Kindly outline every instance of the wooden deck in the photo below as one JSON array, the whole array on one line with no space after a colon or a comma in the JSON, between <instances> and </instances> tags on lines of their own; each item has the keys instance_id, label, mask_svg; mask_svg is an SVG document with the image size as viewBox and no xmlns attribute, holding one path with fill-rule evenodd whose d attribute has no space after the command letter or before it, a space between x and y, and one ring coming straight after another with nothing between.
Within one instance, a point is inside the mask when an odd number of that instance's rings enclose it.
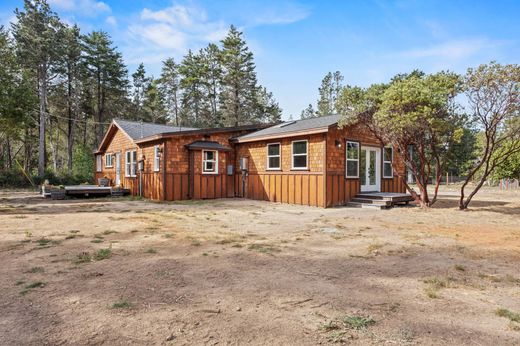
<instances>
[{"instance_id":1,"label":"wooden deck","mask_svg":"<svg viewBox=\"0 0 520 346\"><path fill-rule=\"evenodd\" d=\"M72 185L70 186L66 186L62 189L58 190L44 191L43 194L44 197L51 197L54 199L63 199L67 196L81 197L102 196L122 196L130 194L130 189L114 189L110 186L86 185Z\"/></svg>"},{"instance_id":2,"label":"wooden deck","mask_svg":"<svg viewBox=\"0 0 520 346\"><path fill-rule=\"evenodd\" d=\"M358 194L347 205L351 207L366 208L387 209L399 204L409 204L413 199L411 195L404 193L380 192L362 192Z\"/></svg>"}]
</instances>

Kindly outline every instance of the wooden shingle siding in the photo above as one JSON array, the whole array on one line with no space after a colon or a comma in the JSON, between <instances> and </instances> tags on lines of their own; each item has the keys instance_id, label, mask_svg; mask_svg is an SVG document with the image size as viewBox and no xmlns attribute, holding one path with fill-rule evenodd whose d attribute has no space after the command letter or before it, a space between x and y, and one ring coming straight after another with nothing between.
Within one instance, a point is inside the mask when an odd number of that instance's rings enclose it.
<instances>
[{"instance_id":1,"label":"wooden shingle siding","mask_svg":"<svg viewBox=\"0 0 520 346\"><path fill-rule=\"evenodd\" d=\"M382 147L380 142L363 124L359 124L342 128L334 127L330 129L327 135L327 193L326 207L345 205L360 192L360 180L357 178L346 178L346 140L359 142L361 146L365 146ZM394 178L386 179L382 177L381 184L381 192L406 192L405 188L398 176L394 174ZM398 161L398 166L399 174L405 174L404 164ZM340 141L341 147L336 146L336 141ZM394 152L394 160L397 156Z\"/></svg>"},{"instance_id":2,"label":"wooden shingle siding","mask_svg":"<svg viewBox=\"0 0 520 346\"><path fill-rule=\"evenodd\" d=\"M246 133L244 131L213 133L208 136L201 134L189 134L147 142L138 146L133 143L119 128L114 134L107 148L106 153L121 152L121 186L130 189L133 195L138 195L139 172L135 178L125 177L125 151L130 150L137 150L137 161L144 155L145 159L142 175L142 191L143 197L154 200L165 200L172 201L176 200L216 198L228 198L236 196L235 189L236 161L234 151L234 144L230 143L230 138ZM211 140L231 149L231 151L218 151L218 174L202 174L202 150L193 150L193 173L190 180L189 161L189 151L185 146L193 141ZM115 158L113 168L104 168L105 153L103 156L103 168L101 172L96 172L96 178L106 177L110 178L113 185L115 180ZM154 170L155 145L160 147L162 151L166 153L166 159L161 155L159 172ZM233 175L227 175L227 165L233 165ZM166 171L163 170L166 163ZM166 187L162 186L165 181Z\"/></svg>"},{"instance_id":3,"label":"wooden shingle siding","mask_svg":"<svg viewBox=\"0 0 520 346\"><path fill-rule=\"evenodd\" d=\"M235 143L229 139L250 132L249 130L202 133L182 134L158 139L137 145L119 129L109 132L111 139L102 155L102 171L95 174L96 178L109 177L114 185L115 177L115 156L113 168L105 168L105 155L119 152L121 156L121 186L130 189L133 195L137 195L139 187L139 172L135 178L125 177L126 151L136 149L138 161L144 154L145 160L142 175L142 194L147 199L175 201L177 200L240 197L274 202L323 207L346 205L360 190L360 178L345 178L346 159L345 154L347 140L358 142L362 145L381 147L379 141L361 124L340 129L334 125L326 132L253 142ZM216 174L202 174L202 150L187 150L186 145L196 141L212 141L232 150L223 150L218 152L218 170ZM292 169L292 141L307 140L307 169ZM267 169L267 145L271 143L280 143L280 169L274 170ZM381 179L381 192L405 192L404 183L395 173L393 178ZM241 157L249 158L249 171L244 183L239 166ZM154 170L155 146L159 146L162 152L159 171ZM404 176L405 172L404 165L398 161L398 173ZM228 176L227 165L233 165L233 173Z\"/></svg>"}]
</instances>

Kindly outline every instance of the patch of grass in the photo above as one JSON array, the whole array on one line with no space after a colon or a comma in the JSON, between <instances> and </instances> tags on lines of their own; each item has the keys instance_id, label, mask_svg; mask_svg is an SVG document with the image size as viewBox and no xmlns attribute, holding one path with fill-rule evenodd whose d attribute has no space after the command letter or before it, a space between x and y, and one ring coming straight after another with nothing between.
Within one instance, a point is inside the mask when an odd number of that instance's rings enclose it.
<instances>
[{"instance_id":1,"label":"patch of grass","mask_svg":"<svg viewBox=\"0 0 520 346\"><path fill-rule=\"evenodd\" d=\"M25 281L24 280L20 280L16 282L15 285L18 286L19 286L25 283Z\"/></svg>"},{"instance_id":2,"label":"patch of grass","mask_svg":"<svg viewBox=\"0 0 520 346\"><path fill-rule=\"evenodd\" d=\"M90 241L92 242L90 243L101 243L105 240L101 239L95 239Z\"/></svg>"},{"instance_id":3,"label":"patch of grass","mask_svg":"<svg viewBox=\"0 0 520 346\"><path fill-rule=\"evenodd\" d=\"M97 261L103 260L108 258L110 257L112 253L110 248L106 248L108 249L100 249L95 253L94 258Z\"/></svg>"},{"instance_id":4,"label":"patch of grass","mask_svg":"<svg viewBox=\"0 0 520 346\"><path fill-rule=\"evenodd\" d=\"M344 338L343 338L346 333L345 331L338 331L331 333L327 339L329 343L343 343L345 342Z\"/></svg>"},{"instance_id":5,"label":"patch of grass","mask_svg":"<svg viewBox=\"0 0 520 346\"><path fill-rule=\"evenodd\" d=\"M28 231L25 231L25 237L29 238L32 237L32 232Z\"/></svg>"},{"instance_id":6,"label":"patch of grass","mask_svg":"<svg viewBox=\"0 0 520 346\"><path fill-rule=\"evenodd\" d=\"M149 248L145 250L145 254L146 253L152 254L157 253L157 252L158 251L153 248Z\"/></svg>"},{"instance_id":7,"label":"patch of grass","mask_svg":"<svg viewBox=\"0 0 520 346\"><path fill-rule=\"evenodd\" d=\"M262 253L267 254L271 254L275 252L280 252L282 251L278 248L274 246L267 244L262 244L257 243L249 245L248 250L253 250Z\"/></svg>"},{"instance_id":8,"label":"patch of grass","mask_svg":"<svg viewBox=\"0 0 520 346\"><path fill-rule=\"evenodd\" d=\"M24 215L23 215L17 215L13 218L20 219L24 219L28 217Z\"/></svg>"},{"instance_id":9,"label":"patch of grass","mask_svg":"<svg viewBox=\"0 0 520 346\"><path fill-rule=\"evenodd\" d=\"M116 233L118 233L117 231L111 230L106 230L102 233L105 235L108 235Z\"/></svg>"},{"instance_id":10,"label":"patch of grass","mask_svg":"<svg viewBox=\"0 0 520 346\"><path fill-rule=\"evenodd\" d=\"M173 236L173 234L169 233L163 234L163 237L166 238L172 238Z\"/></svg>"},{"instance_id":11,"label":"patch of grass","mask_svg":"<svg viewBox=\"0 0 520 346\"><path fill-rule=\"evenodd\" d=\"M439 294L438 293L441 289L450 287L450 284L452 280L453 279L449 278L444 279L436 277L432 277L423 281L427 285L424 290L427 296L432 299L439 298Z\"/></svg>"},{"instance_id":12,"label":"patch of grass","mask_svg":"<svg viewBox=\"0 0 520 346\"><path fill-rule=\"evenodd\" d=\"M40 239L35 242L37 242L39 246L44 246L48 245L51 241L50 239L42 238L40 238Z\"/></svg>"},{"instance_id":13,"label":"patch of grass","mask_svg":"<svg viewBox=\"0 0 520 346\"><path fill-rule=\"evenodd\" d=\"M46 285L44 282L38 281L37 282L33 282L24 286L24 289L19 293L22 295L24 295L28 293L32 290L36 288L41 288L45 286Z\"/></svg>"},{"instance_id":14,"label":"patch of grass","mask_svg":"<svg viewBox=\"0 0 520 346\"><path fill-rule=\"evenodd\" d=\"M319 325L319 329L324 331L327 332L339 329L340 327L337 322L338 321L332 320L330 320L330 321L322 323Z\"/></svg>"},{"instance_id":15,"label":"patch of grass","mask_svg":"<svg viewBox=\"0 0 520 346\"><path fill-rule=\"evenodd\" d=\"M79 230L70 230L69 232L73 234L76 234L80 232Z\"/></svg>"},{"instance_id":16,"label":"patch of grass","mask_svg":"<svg viewBox=\"0 0 520 346\"><path fill-rule=\"evenodd\" d=\"M520 323L520 313L516 313L511 311L507 309L500 308L495 311L495 314L500 317L508 318L510 321Z\"/></svg>"},{"instance_id":17,"label":"patch of grass","mask_svg":"<svg viewBox=\"0 0 520 346\"><path fill-rule=\"evenodd\" d=\"M201 255L206 256L210 255L209 254L205 252Z\"/></svg>"},{"instance_id":18,"label":"patch of grass","mask_svg":"<svg viewBox=\"0 0 520 346\"><path fill-rule=\"evenodd\" d=\"M370 254L377 254L379 251L385 244L377 243L371 243L367 248L367 253Z\"/></svg>"},{"instance_id":19,"label":"patch of grass","mask_svg":"<svg viewBox=\"0 0 520 346\"><path fill-rule=\"evenodd\" d=\"M66 235L65 240L73 239L76 238L76 235L74 234L72 234L67 236Z\"/></svg>"},{"instance_id":20,"label":"patch of grass","mask_svg":"<svg viewBox=\"0 0 520 346\"><path fill-rule=\"evenodd\" d=\"M463 265L457 264L454 266L455 270L464 272L465 270L466 272L466 268Z\"/></svg>"},{"instance_id":21,"label":"patch of grass","mask_svg":"<svg viewBox=\"0 0 520 346\"><path fill-rule=\"evenodd\" d=\"M503 281L501 280L503 279L496 275L492 275L482 273L478 274L478 276L483 279L487 279L493 282L497 283Z\"/></svg>"},{"instance_id":22,"label":"patch of grass","mask_svg":"<svg viewBox=\"0 0 520 346\"><path fill-rule=\"evenodd\" d=\"M42 267L34 267L30 268L27 272L28 273L42 273L44 272L44 268Z\"/></svg>"},{"instance_id":23,"label":"patch of grass","mask_svg":"<svg viewBox=\"0 0 520 346\"><path fill-rule=\"evenodd\" d=\"M92 261L91 255L87 252L83 252L79 254L78 254L76 258L73 262L76 264L87 263Z\"/></svg>"},{"instance_id":24,"label":"patch of grass","mask_svg":"<svg viewBox=\"0 0 520 346\"><path fill-rule=\"evenodd\" d=\"M376 323L371 317L367 317L351 315L347 315L342 318L342 323L343 321L344 325L350 328L359 330L360 329L366 329L367 327Z\"/></svg>"},{"instance_id":25,"label":"patch of grass","mask_svg":"<svg viewBox=\"0 0 520 346\"><path fill-rule=\"evenodd\" d=\"M128 309L132 308L132 304L125 300L122 300L113 304L112 305L112 309Z\"/></svg>"},{"instance_id":26,"label":"patch of grass","mask_svg":"<svg viewBox=\"0 0 520 346\"><path fill-rule=\"evenodd\" d=\"M98 234L94 235L94 238L99 239L104 239L104 237L102 235Z\"/></svg>"}]
</instances>

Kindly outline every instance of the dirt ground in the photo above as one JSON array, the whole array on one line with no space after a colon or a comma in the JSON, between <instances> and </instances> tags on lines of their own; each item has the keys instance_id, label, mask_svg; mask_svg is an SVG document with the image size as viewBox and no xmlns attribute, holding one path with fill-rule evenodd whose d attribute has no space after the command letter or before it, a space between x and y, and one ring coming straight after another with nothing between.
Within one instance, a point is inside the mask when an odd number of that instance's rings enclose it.
<instances>
[{"instance_id":1,"label":"dirt ground","mask_svg":"<svg viewBox=\"0 0 520 346\"><path fill-rule=\"evenodd\" d=\"M427 211L412 207L402 207L384 211L343 208L324 209L236 199L171 203L157 203L126 198L53 201L26 191L0 191L0 345L67 345L71 344L146 345L241 345L245 344L300 345L330 344L515 345L520 344L520 307L520 192L501 192L488 189L478 195L469 212L457 211L455 191L445 189L437 206Z\"/></svg>"}]
</instances>

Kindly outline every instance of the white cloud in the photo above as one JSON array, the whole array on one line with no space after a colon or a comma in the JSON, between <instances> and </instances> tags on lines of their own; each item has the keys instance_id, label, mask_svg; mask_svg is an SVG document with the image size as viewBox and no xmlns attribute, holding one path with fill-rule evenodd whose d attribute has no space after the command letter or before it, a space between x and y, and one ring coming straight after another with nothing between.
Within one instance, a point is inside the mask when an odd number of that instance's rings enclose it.
<instances>
[{"instance_id":1,"label":"white cloud","mask_svg":"<svg viewBox=\"0 0 520 346\"><path fill-rule=\"evenodd\" d=\"M407 58L437 58L453 60L457 60L470 57L486 49L495 48L503 45L507 42L501 41L493 41L483 38L477 38L473 39L457 40L447 41L440 44L406 50L396 54L399 56Z\"/></svg>"},{"instance_id":2,"label":"white cloud","mask_svg":"<svg viewBox=\"0 0 520 346\"><path fill-rule=\"evenodd\" d=\"M250 25L261 25L284 24L288 24L300 21L308 17L311 13L309 8L297 3L289 1L277 1L273 7L261 2L244 13L249 17Z\"/></svg>"},{"instance_id":3,"label":"white cloud","mask_svg":"<svg viewBox=\"0 0 520 346\"><path fill-rule=\"evenodd\" d=\"M216 42L222 39L227 32L228 27L222 20L211 21L203 9L193 6L186 6L176 4L156 11L146 8L140 12L139 19L128 27L129 44L141 49L146 47L146 56L155 61L158 56L164 57L170 55L182 55L186 53L188 49L197 49L211 42Z\"/></svg>"},{"instance_id":4,"label":"white cloud","mask_svg":"<svg viewBox=\"0 0 520 346\"><path fill-rule=\"evenodd\" d=\"M102 1L90 0L49 0L49 3L53 9L60 10L66 12L73 12L83 16L96 16L102 13L107 13L111 12L111 8L106 3Z\"/></svg>"},{"instance_id":5,"label":"white cloud","mask_svg":"<svg viewBox=\"0 0 520 346\"><path fill-rule=\"evenodd\" d=\"M105 20L105 22L111 26L116 27L117 25L117 19L113 16L108 16Z\"/></svg>"}]
</instances>

